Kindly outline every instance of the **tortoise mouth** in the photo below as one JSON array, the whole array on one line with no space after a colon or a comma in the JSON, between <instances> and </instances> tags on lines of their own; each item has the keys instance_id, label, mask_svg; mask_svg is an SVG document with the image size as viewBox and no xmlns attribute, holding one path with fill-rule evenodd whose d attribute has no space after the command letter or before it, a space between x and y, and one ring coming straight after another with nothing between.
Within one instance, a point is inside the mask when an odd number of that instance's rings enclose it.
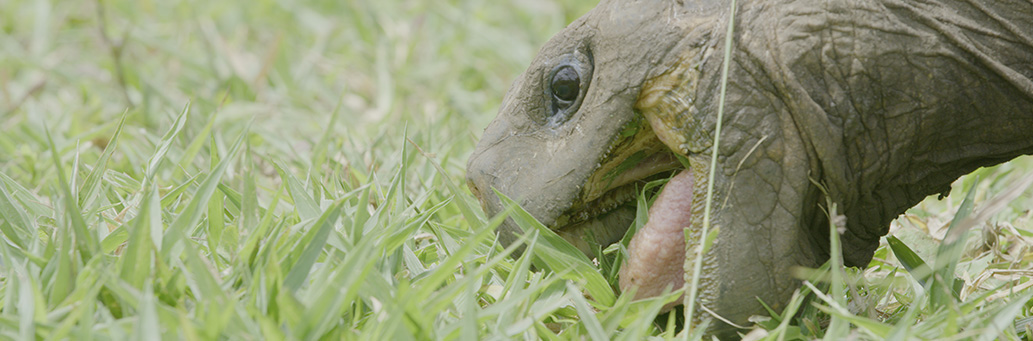
<instances>
[{"instance_id":1,"label":"tortoise mouth","mask_svg":"<svg viewBox=\"0 0 1033 341\"><path fill-rule=\"evenodd\" d=\"M551 229L591 257L595 245L609 245L622 239L636 216L636 197L647 182L659 179L669 178L685 167L672 149L663 143L643 117L639 117L625 124L595 165L583 184L576 189L577 195L561 213L548 224ZM659 191L658 187L650 191Z\"/></svg>"},{"instance_id":2,"label":"tortoise mouth","mask_svg":"<svg viewBox=\"0 0 1033 341\"><path fill-rule=\"evenodd\" d=\"M553 229L558 230L562 230L609 213L622 206L629 204L635 206L635 200L642 186L649 182L671 177L682 168L676 169L664 170L633 181L618 187L610 189L597 198L589 202L573 206L556 219ZM656 187L649 189L650 194L655 194L661 188Z\"/></svg>"},{"instance_id":3,"label":"tortoise mouth","mask_svg":"<svg viewBox=\"0 0 1033 341\"><path fill-rule=\"evenodd\" d=\"M621 160L622 167L611 168L605 175L600 176L602 170L590 177L583 189L581 199L574 203L551 224L551 228L588 255L592 256L590 245L594 244L605 246L619 241L625 234L634 219L637 205L636 198L645 184L651 181L669 178L685 168L669 150L662 150L643 157ZM651 195L660 190L660 186L649 189ZM617 173L612 170L622 168L621 172ZM628 165L628 160L634 160L634 164Z\"/></svg>"}]
</instances>

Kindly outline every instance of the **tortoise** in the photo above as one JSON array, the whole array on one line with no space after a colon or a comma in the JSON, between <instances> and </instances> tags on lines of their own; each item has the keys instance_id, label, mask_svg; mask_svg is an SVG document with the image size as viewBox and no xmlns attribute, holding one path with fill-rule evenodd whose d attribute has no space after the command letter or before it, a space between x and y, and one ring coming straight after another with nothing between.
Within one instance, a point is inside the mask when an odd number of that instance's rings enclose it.
<instances>
[{"instance_id":1,"label":"tortoise","mask_svg":"<svg viewBox=\"0 0 1033 341\"><path fill-rule=\"evenodd\" d=\"M621 271L621 289L636 286L639 297L654 295L666 287L681 287L685 257L694 257L695 245L684 245L683 228L698 241L707 186L713 186L712 224L719 232L704 258L698 303L713 313L697 315L700 320L719 317L738 325L765 311L759 300L780 311L801 282L791 273L794 267L815 267L829 259L829 219L824 210L826 196L842 211L842 256L847 266L866 267L891 221L930 194L947 193L953 180L980 167L997 164L1033 152L1033 3L1026 1L783 0L738 2L732 27L724 110L713 183L707 177L716 131L724 47L731 10L725 1L605 1L550 39L503 99L498 115L487 127L468 162L467 183L489 215L504 209L493 189L517 201L528 212L583 251L619 241L635 217L635 196L643 181L671 178L650 211L649 224L635 235L628 249L631 259ZM521 231L511 220L497 228L502 244L512 243ZM728 337L734 330L724 322L714 322L709 332Z\"/></svg>"}]
</instances>

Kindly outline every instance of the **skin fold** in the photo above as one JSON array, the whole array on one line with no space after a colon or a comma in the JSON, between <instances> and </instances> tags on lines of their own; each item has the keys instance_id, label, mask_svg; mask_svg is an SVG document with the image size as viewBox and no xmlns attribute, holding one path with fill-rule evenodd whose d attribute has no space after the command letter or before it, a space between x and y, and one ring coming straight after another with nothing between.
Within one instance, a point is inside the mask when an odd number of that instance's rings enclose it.
<instances>
[{"instance_id":1,"label":"skin fold","mask_svg":"<svg viewBox=\"0 0 1033 341\"><path fill-rule=\"evenodd\" d=\"M726 100L714 189L712 224L720 233L706 255L699 303L732 323L748 325L747 317L765 313L758 299L779 311L800 283L790 272L798 266L814 267L828 260L828 222L822 210L825 200L821 185L847 218L841 237L847 266L866 266L891 220L930 194L947 193L951 181L982 166L994 165L1033 151L1033 3L1026 1L742 1L736 10ZM504 98L497 118L487 127L468 164L468 184L490 216L504 209L492 188L516 200L531 214L587 253L593 244L607 245L620 239L634 217L633 188L649 179L666 178L684 168L673 155L686 156L694 181L689 232L697 237L715 127L723 47L730 9L723 1L604 1L551 39ZM498 230L502 243L512 243L521 230L508 220ZM733 327L714 320L710 332L723 336L734 335ZM568 101L571 88L577 91L576 99ZM571 84L570 74L583 76Z\"/></svg>"}]
</instances>

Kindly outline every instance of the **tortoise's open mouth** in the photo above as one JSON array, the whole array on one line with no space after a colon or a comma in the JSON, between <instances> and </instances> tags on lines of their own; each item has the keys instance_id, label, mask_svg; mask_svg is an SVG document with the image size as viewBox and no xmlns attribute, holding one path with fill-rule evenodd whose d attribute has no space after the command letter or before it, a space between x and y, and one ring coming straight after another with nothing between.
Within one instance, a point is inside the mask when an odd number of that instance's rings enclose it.
<instances>
[{"instance_id":1,"label":"tortoise's open mouth","mask_svg":"<svg viewBox=\"0 0 1033 341\"><path fill-rule=\"evenodd\" d=\"M556 229L561 229L607 213L621 206L634 200L642 186L648 182L669 177L678 170L683 168L674 155L669 153L656 153L642 160L639 164L602 184L588 184L584 192L589 193L584 198L573 205L562 215L555 222ZM593 189L605 186L603 191Z\"/></svg>"},{"instance_id":2,"label":"tortoise's open mouth","mask_svg":"<svg viewBox=\"0 0 1033 341\"><path fill-rule=\"evenodd\" d=\"M605 247L620 240L625 234L635 218L637 205L636 198L643 185L651 181L668 178L674 174L676 170L668 170L644 178L609 191L599 198L591 202L572 208L558 218L552 230L590 257L595 256L593 249L594 245ZM649 189L650 193L659 191L661 187L656 187Z\"/></svg>"},{"instance_id":3,"label":"tortoise's open mouth","mask_svg":"<svg viewBox=\"0 0 1033 341\"><path fill-rule=\"evenodd\" d=\"M649 221L633 236L628 246L628 258L620 271L620 285L622 290L636 290L636 299L660 295L664 290L681 288L683 284L683 265L686 254L684 234L686 227L694 233L698 232L700 205L703 201L699 184L705 183L697 161L689 161L694 166L688 169L679 161L674 152L661 142L648 124L637 125L633 121L618 140L614 142L607 155L596 167L580 190L580 195L565 212L555 219L551 227L561 236L591 258L598 250L622 239L636 217L636 196L647 182L665 178L671 179L664 187L649 210ZM669 308L676 303L671 303L664 308ZM656 186L652 191L662 190Z\"/></svg>"},{"instance_id":4,"label":"tortoise's open mouth","mask_svg":"<svg viewBox=\"0 0 1033 341\"><path fill-rule=\"evenodd\" d=\"M635 199L643 185L650 181L670 177L679 170L684 168L672 151L660 142L648 124L639 125L640 121L628 125L634 129L626 129L622 139L615 142L607 156L597 166L582 188L580 198L555 220L551 227L561 236L576 246L587 255L592 256L592 244L606 246L621 239L635 217Z\"/></svg>"}]
</instances>

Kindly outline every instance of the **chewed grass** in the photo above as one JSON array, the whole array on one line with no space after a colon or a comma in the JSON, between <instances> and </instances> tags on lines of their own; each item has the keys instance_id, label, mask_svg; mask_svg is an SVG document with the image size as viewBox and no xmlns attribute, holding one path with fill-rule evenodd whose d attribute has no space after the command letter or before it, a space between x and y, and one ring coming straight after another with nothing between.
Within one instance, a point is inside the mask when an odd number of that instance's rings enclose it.
<instances>
[{"instance_id":1,"label":"chewed grass","mask_svg":"<svg viewBox=\"0 0 1033 341\"><path fill-rule=\"evenodd\" d=\"M657 318L663 299L634 302L614 290L620 245L600 250L598 259L585 258L516 207L506 212L527 230L521 257L496 242L493 230L505 217L486 217L463 183L465 162L482 128L492 119L507 88L547 38L593 6L572 1L495 3L462 0L447 3L410 1L309 3L267 2L7 1L0 6L0 339L580 339L674 338L681 329L677 314ZM796 300L799 315L781 313L742 333L769 338L1026 338L1030 305L1033 189L997 202L1033 171L1033 160L1025 158L960 179L946 200L928 200L894 222L890 233L923 261L953 263L957 294L932 295L935 279L908 271L891 248L882 246L868 269L840 269L842 276L817 274ZM973 217L989 207L996 211L971 225L960 249L940 250L947 228L971 192Z\"/></svg>"}]
</instances>

